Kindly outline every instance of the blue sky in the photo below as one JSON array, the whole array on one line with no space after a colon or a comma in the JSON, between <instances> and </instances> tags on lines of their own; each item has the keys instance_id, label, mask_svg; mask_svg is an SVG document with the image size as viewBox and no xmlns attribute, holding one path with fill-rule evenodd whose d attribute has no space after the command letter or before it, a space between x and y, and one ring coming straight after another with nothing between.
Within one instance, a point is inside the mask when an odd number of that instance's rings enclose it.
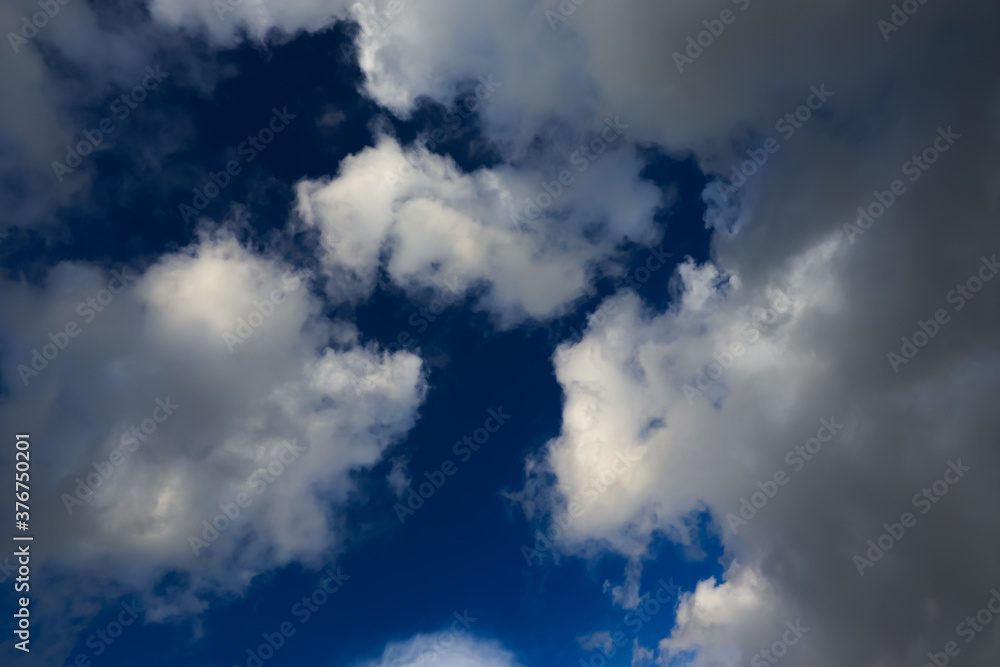
<instances>
[{"instance_id":1,"label":"blue sky","mask_svg":"<svg viewBox=\"0 0 1000 667\"><path fill-rule=\"evenodd\" d=\"M31 652L7 634L1 648L9 665L362 665L366 667L771 665L922 664L944 651L984 665L1000 651L988 600L997 579L989 508L995 505L996 297L996 46L985 28L997 10L984 4L816 7L742 0L674 4L400 2L175 0L16 2L0 11L9 32L0 81L12 93L0 113L0 424L31 437ZM19 607L13 572L1 571L4 609Z\"/></svg>"}]
</instances>

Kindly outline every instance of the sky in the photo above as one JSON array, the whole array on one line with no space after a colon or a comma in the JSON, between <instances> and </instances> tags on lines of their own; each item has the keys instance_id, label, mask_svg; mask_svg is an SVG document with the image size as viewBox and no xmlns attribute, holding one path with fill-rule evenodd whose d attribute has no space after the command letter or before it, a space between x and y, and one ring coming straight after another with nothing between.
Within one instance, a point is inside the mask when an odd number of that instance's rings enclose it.
<instances>
[{"instance_id":1,"label":"sky","mask_svg":"<svg viewBox=\"0 0 1000 667\"><path fill-rule=\"evenodd\" d=\"M649 667L994 665L1000 652L998 456L1000 214L1000 8L980 0L882 2L515 0L10 0L0 7L0 85L0 408L2 477L15 493L8 547L0 551L3 665L74 667L132 665L396 667Z\"/></svg>"}]
</instances>

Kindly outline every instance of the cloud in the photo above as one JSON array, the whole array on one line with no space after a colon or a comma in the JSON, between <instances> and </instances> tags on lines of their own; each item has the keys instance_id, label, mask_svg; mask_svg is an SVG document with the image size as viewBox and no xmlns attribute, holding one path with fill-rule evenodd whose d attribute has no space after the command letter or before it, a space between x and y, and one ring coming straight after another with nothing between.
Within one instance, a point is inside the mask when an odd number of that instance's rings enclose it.
<instances>
[{"instance_id":1,"label":"cloud","mask_svg":"<svg viewBox=\"0 0 1000 667\"><path fill-rule=\"evenodd\" d=\"M421 360L413 354L362 346L353 325L321 316L323 303L311 292L308 274L272 256L253 253L224 231L203 234L193 246L163 256L148 267L125 267L112 274L86 264L62 263L51 270L43 285L5 283L0 299L4 312L18 312L18 326L1 330L6 394L0 413L37 442L32 480L35 497L50 499L33 507L34 518L50 537L36 546L35 561L49 575L74 574L75 587L60 592L74 600L132 590L143 595L151 621L202 609L206 594L243 591L253 576L296 561L313 568L339 553L344 532L340 511L355 488L350 474L370 468L413 426L425 389ZM151 589L167 572L183 578L178 590L159 598ZM369 382L357 389L350 379L364 372Z\"/></svg>"},{"instance_id":2,"label":"cloud","mask_svg":"<svg viewBox=\"0 0 1000 667\"><path fill-rule=\"evenodd\" d=\"M608 631L599 631L588 635L578 637L577 640L581 648L585 651L591 651L597 648L603 648L605 652L609 652L613 643L611 635Z\"/></svg>"},{"instance_id":3,"label":"cloud","mask_svg":"<svg viewBox=\"0 0 1000 667\"><path fill-rule=\"evenodd\" d=\"M606 580L604 584L605 591L611 589L613 603L625 609L635 609L643 601L639 594L642 571L642 563L638 560L631 560L626 567L626 577L624 582L618 586L612 586L610 580Z\"/></svg>"},{"instance_id":4,"label":"cloud","mask_svg":"<svg viewBox=\"0 0 1000 667\"><path fill-rule=\"evenodd\" d=\"M655 657L654 651L640 645L637 637L633 641L633 649L631 661L631 667L646 667L653 664Z\"/></svg>"},{"instance_id":5,"label":"cloud","mask_svg":"<svg viewBox=\"0 0 1000 667\"><path fill-rule=\"evenodd\" d=\"M700 582L695 591L683 595L677 611L675 627L671 635L659 644L662 659L668 656L694 655L695 659L687 664L699 666L744 664L749 658L741 653L742 646L750 646L771 631L771 619L779 610L779 604L765 579L752 569L735 566L727 573L726 581L718 582L713 578ZM798 664L808 664L796 650L787 656Z\"/></svg>"},{"instance_id":6,"label":"cloud","mask_svg":"<svg viewBox=\"0 0 1000 667\"><path fill-rule=\"evenodd\" d=\"M704 582L681 609L673 634L661 644L661 660L694 651L693 665L741 664L778 641L798 618L812 630L784 661L815 666L878 661L885 665L910 664L944 645L1000 575L985 555L996 548L975 526L987 525L997 491L975 473L996 466L990 435L998 426L988 398L997 392L996 308L980 295L993 289L993 249L1000 251L995 205L986 186L998 173L985 160L998 146L982 121L996 113L995 96L987 114L951 112L950 118L978 140L947 153L914 183L900 169L913 152L884 151L880 161L870 144L845 157L824 137L808 142L811 155L832 155L834 170L798 175L795 156L775 165L740 231L716 234L712 262L678 267L675 301L665 313L648 313L632 298L576 344L561 346L553 359L565 396L562 431L540 459L529 462L526 498L556 511L586 499L581 492L621 453L643 457L564 533L563 548L574 552L596 543L633 557L646 557L654 534L682 539L690 516L709 510L732 565L722 581ZM842 226L899 177L910 188L877 223L852 242ZM917 521L887 553L868 549L908 511ZM973 468L954 486L939 481L936 503L920 497L958 460ZM848 175L851 162L883 164L885 168L864 180ZM909 137L918 150L934 140L937 126L931 123ZM981 640L964 651L981 660L997 649L994 642ZM895 369L889 353L908 356ZM931 321L940 310L947 317L939 327ZM858 555L878 562L861 569Z\"/></svg>"},{"instance_id":7,"label":"cloud","mask_svg":"<svg viewBox=\"0 0 1000 667\"><path fill-rule=\"evenodd\" d=\"M408 460L404 457L396 457L391 460L392 466L386 478L389 485L397 497L401 497L405 490L411 483L411 479L408 473Z\"/></svg>"},{"instance_id":8,"label":"cloud","mask_svg":"<svg viewBox=\"0 0 1000 667\"><path fill-rule=\"evenodd\" d=\"M337 296L359 298L372 293L380 268L396 283L410 290L430 289L455 280L463 292L476 285L485 286L479 305L495 313L506 326L525 318L543 319L562 313L577 298L586 293L598 265L615 256L617 245L629 239L651 244L658 236L651 217L660 203L660 192L649 183L634 180L643 165L629 150L610 150L577 167L565 164L566 186L558 182L559 174L532 173L506 168L478 170L470 174L462 173L451 160L418 147L404 150L392 137L381 137L375 145L345 159L336 177L298 184L298 212L306 226L318 228L328 253L325 269ZM526 201L538 200L551 208L544 218L537 207L525 218ZM520 221L512 221L512 214L521 215Z\"/></svg>"},{"instance_id":9,"label":"cloud","mask_svg":"<svg viewBox=\"0 0 1000 667\"><path fill-rule=\"evenodd\" d=\"M187 37L150 19L144 7L123 7L118 3L57 2L40 4L37 0L13 0L0 7L0 21L4 34L4 66L0 72L0 85L16 93L16 102L0 108L0 177L9 185L0 192L0 202L7 214L0 223L6 227L59 229L58 209L71 205L85 210L96 173L94 154L124 146L129 148L128 158L157 173L161 157L186 141L184 119L169 118L150 104L127 120L108 109L116 100L142 82L148 67L163 67L169 75L164 87L190 86L203 93L211 90L223 67L207 60L204 45L193 45ZM129 136L136 126L136 115L158 129L139 140ZM83 160L69 175L54 168L53 162L66 163L77 150ZM99 132L99 123L105 119L112 124L114 134ZM95 147L86 137L98 137Z\"/></svg>"},{"instance_id":10,"label":"cloud","mask_svg":"<svg viewBox=\"0 0 1000 667\"><path fill-rule=\"evenodd\" d=\"M345 1L323 2L316 0L295 0L280 3L263 0L214 0L210 2L199 2L195 0L153 0L150 4L150 11L154 18L165 24L205 35L220 45L232 46L246 36L259 41L271 39L279 40L283 37L304 30L315 32L329 25L335 17L344 17L349 3Z\"/></svg>"},{"instance_id":11,"label":"cloud","mask_svg":"<svg viewBox=\"0 0 1000 667\"><path fill-rule=\"evenodd\" d=\"M519 663L512 654L495 642L464 635L464 631L457 634L449 630L437 633L417 635L404 642L393 642L388 645L380 658L363 663L363 667L416 667L433 664L443 667L518 667Z\"/></svg>"}]
</instances>

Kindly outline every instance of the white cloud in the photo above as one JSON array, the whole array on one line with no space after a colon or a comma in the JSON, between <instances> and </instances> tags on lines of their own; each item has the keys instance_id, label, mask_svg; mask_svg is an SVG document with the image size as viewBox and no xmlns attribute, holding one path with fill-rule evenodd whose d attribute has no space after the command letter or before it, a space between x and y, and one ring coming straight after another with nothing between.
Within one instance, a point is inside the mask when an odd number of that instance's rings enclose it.
<instances>
[{"instance_id":1,"label":"white cloud","mask_svg":"<svg viewBox=\"0 0 1000 667\"><path fill-rule=\"evenodd\" d=\"M741 650L743 646L751 646L761 638L768 636L781 614L780 604L765 578L751 569L734 566L727 572L726 581L717 583L714 578L700 582L695 591L683 595L677 611L676 625L671 635L660 643L659 648L662 662L670 656L695 655L694 659L688 663L696 667L745 664L751 658ZM796 650L787 655L790 660L794 657L796 664L808 664Z\"/></svg>"},{"instance_id":2,"label":"white cloud","mask_svg":"<svg viewBox=\"0 0 1000 667\"><path fill-rule=\"evenodd\" d=\"M524 214L526 198L536 200L546 192L541 181L551 183L557 176L499 168L464 174L450 160L419 148L404 151L393 138L382 137L375 146L345 160L337 177L299 183L298 210L306 225L318 227L328 252L327 268L333 290L345 289L348 296L365 296L373 290L380 265L395 283L411 289L429 288L453 279L463 286L486 285L480 305L495 312L505 324L528 317L542 319L563 312L576 298L587 292L597 265L613 255L617 245L629 238L650 244L657 236L651 221L661 195L651 184L634 181L642 166L629 150L609 151L571 172L574 181L550 188L558 194L552 200L549 217L525 218L519 229L511 219L512 213Z\"/></svg>"},{"instance_id":3,"label":"white cloud","mask_svg":"<svg viewBox=\"0 0 1000 667\"><path fill-rule=\"evenodd\" d=\"M344 17L349 3L344 0L290 0L286 2L269 2L265 0L214 0L210 2L200 2L196 0L153 0L150 4L150 10L154 18L166 24L185 28L193 32L206 34L219 44L234 46L246 33L250 38L261 41L307 30L313 32L323 29L337 17Z\"/></svg>"},{"instance_id":4,"label":"white cloud","mask_svg":"<svg viewBox=\"0 0 1000 667\"><path fill-rule=\"evenodd\" d=\"M625 580L621 585L612 586L610 580L606 580L604 584L605 590L611 589L613 603L625 609L634 609L643 601L639 593L642 570L642 562L636 558L627 563Z\"/></svg>"},{"instance_id":5,"label":"white cloud","mask_svg":"<svg viewBox=\"0 0 1000 667\"><path fill-rule=\"evenodd\" d=\"M37 497L51 500L33 507L36 521L46 526L49 538L38 544L34 562L48 573L71 572L81 590L63 592L76 597L99 593L102 586L145 593L149 619L200 608L200 597L211 591L241 592L255 575L296 561L316 567L340 551L344 529L340 513L354 487L349 474L373 466L413 425L425 388L420 359L406 351L393 354L360 345L352 325L326 319L304 276L274 259L248 251L225 232L202 236L194 246L164 256L145 269L124 272L129 285L115 294L103 292L112 276L89 265L63 263L53 269L42 287L7 282L0 297L5 312L19 312L17 327L2 330L5 367L31 364L31 349L41 349L72 320L80 328L75 338L56 336L63 348L25 386L14 371L0 415L31 434L36 444L32 484ZM177 407L137 447L123 448L126 433L166 402ZM152 594L152 584L169 571L186 575L180 596L160 599ZM251 502L213 538L202 522L234 510L241 493ZM82 505L66 500L92 472L97 492ZM114 449L124 453L124 462L105 465ZM358 389L351 380L356 373L371 380ZM191 535L211 543L192 549ZM108 474L99 483L93 461ZM252 325L240 333L239 321Z\"/></svg>"},{"instance_id":6,"label":"white cloud","mask_svg":"<svg viewBox=\"0 0 1000 667\"><path fill-rule=\"evenodd\" d=\"M408 460L404 457L397 457L392 459L392 467L387 477L387 481L397 497L401 497L405 490L411 483L411 479L408 473Z\"/></svg>"},{"instance_id":7,"label":"white cloud","mask_svg":"<svg viewBox=\"0 0 1000 667\"><path fill-rule=\"evenodd\" d=\"M631 667L646 667L653 664L655 657L655 652L651 649L641 646L637 637L633 642L633 649L631 661Z\"/></svg>"},{"instance_id":8,"label":"white cloud","mask_svg":"<svg viewBox=\"0 0 1000 667\"><path fill-rule=\"evenodd\" d=\"M380 658L364 663L364 667L416 667L433 664L443 667L519 667L519 663L513 655L495 642L479 639L465 634L461 632L445 631L432 634L419 634L404 642L394 642L389 644Z\"/></svg>"}]
</instances>

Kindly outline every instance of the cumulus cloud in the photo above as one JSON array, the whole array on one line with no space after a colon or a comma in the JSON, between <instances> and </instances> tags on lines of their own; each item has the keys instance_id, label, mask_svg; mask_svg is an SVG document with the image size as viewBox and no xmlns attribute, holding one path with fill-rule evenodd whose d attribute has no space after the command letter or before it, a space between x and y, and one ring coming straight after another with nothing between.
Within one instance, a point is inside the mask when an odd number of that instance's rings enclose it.
<instances>
[{"instance_id":1,"label":"cumulus cloud","mask_svg":"<svg viewBox=\"0 0 1000 667\"><path fill-rule=\"evenodd\" d=\"M389 643L380 658L363 663L363 667L416 667L420 665L436 664L445 667L518 667L519 663L514 655L495 642L481 639L464 634L464 628L457 634L451 631L417 635L406 641Z\"/></svg>"},{"instance_id":2,"label":"cumulus cloud","mask_svg":"<svg viewBox=\"0 0 1000 667\"><path fill-rule=\"evenodd\" d=\"M336 177L298 184L298 211L305 225L318 228L327 251L326 271L332 280L328 288L353 299L369 295L376 285L380 268L398 285L414 290L429 289L452 280L463 288L484 285L481 306L495 313L505 325L528 317L540 319L563 313L574 300L587 292L598 266L614 256L619 245L629 240L652 244L659 234L651 220L662 196L650 183L635 180L643 165L631 151L608 149L575 165L568 162L554 175L508 168L482 169L466 175L449 159L420 148L403 149L394 138L382 137L376 145L345 159ZM537 201L549 210L545 216Z\"/></svg>"},{"instance_id":3,"label":"cumulus cloud","mask_svg":"<svg viewBox=\"0 0 1000 667\"><path fill-rule=\"evenodd\" d=\"M150 620L199 609L205 594L242 591L256 574L293 562L316 567L338 553L342 540L341 508L354 488L349 474L370 467L412 427L425 388L420 358L361 345L353 325L321 317L322 303L310 290L310 276L275 258L250 252L226 232L206 233L193 246L162 257L149 266L116 268L112 274L86 264L63 263L52 269L42 286L8 282L1 292L4 312L19 312L18 326L2 328L6 392L0 415L34 439L33 492L48 501L32 509L50 537L33 550L37 564L50 574L69 572L84 590L63 591L80 601L103 591L133 591L145 596ZM152 594L153 585L169 572L184 576L184 585L163 598Z\"/></svg>"}]
</instances>

